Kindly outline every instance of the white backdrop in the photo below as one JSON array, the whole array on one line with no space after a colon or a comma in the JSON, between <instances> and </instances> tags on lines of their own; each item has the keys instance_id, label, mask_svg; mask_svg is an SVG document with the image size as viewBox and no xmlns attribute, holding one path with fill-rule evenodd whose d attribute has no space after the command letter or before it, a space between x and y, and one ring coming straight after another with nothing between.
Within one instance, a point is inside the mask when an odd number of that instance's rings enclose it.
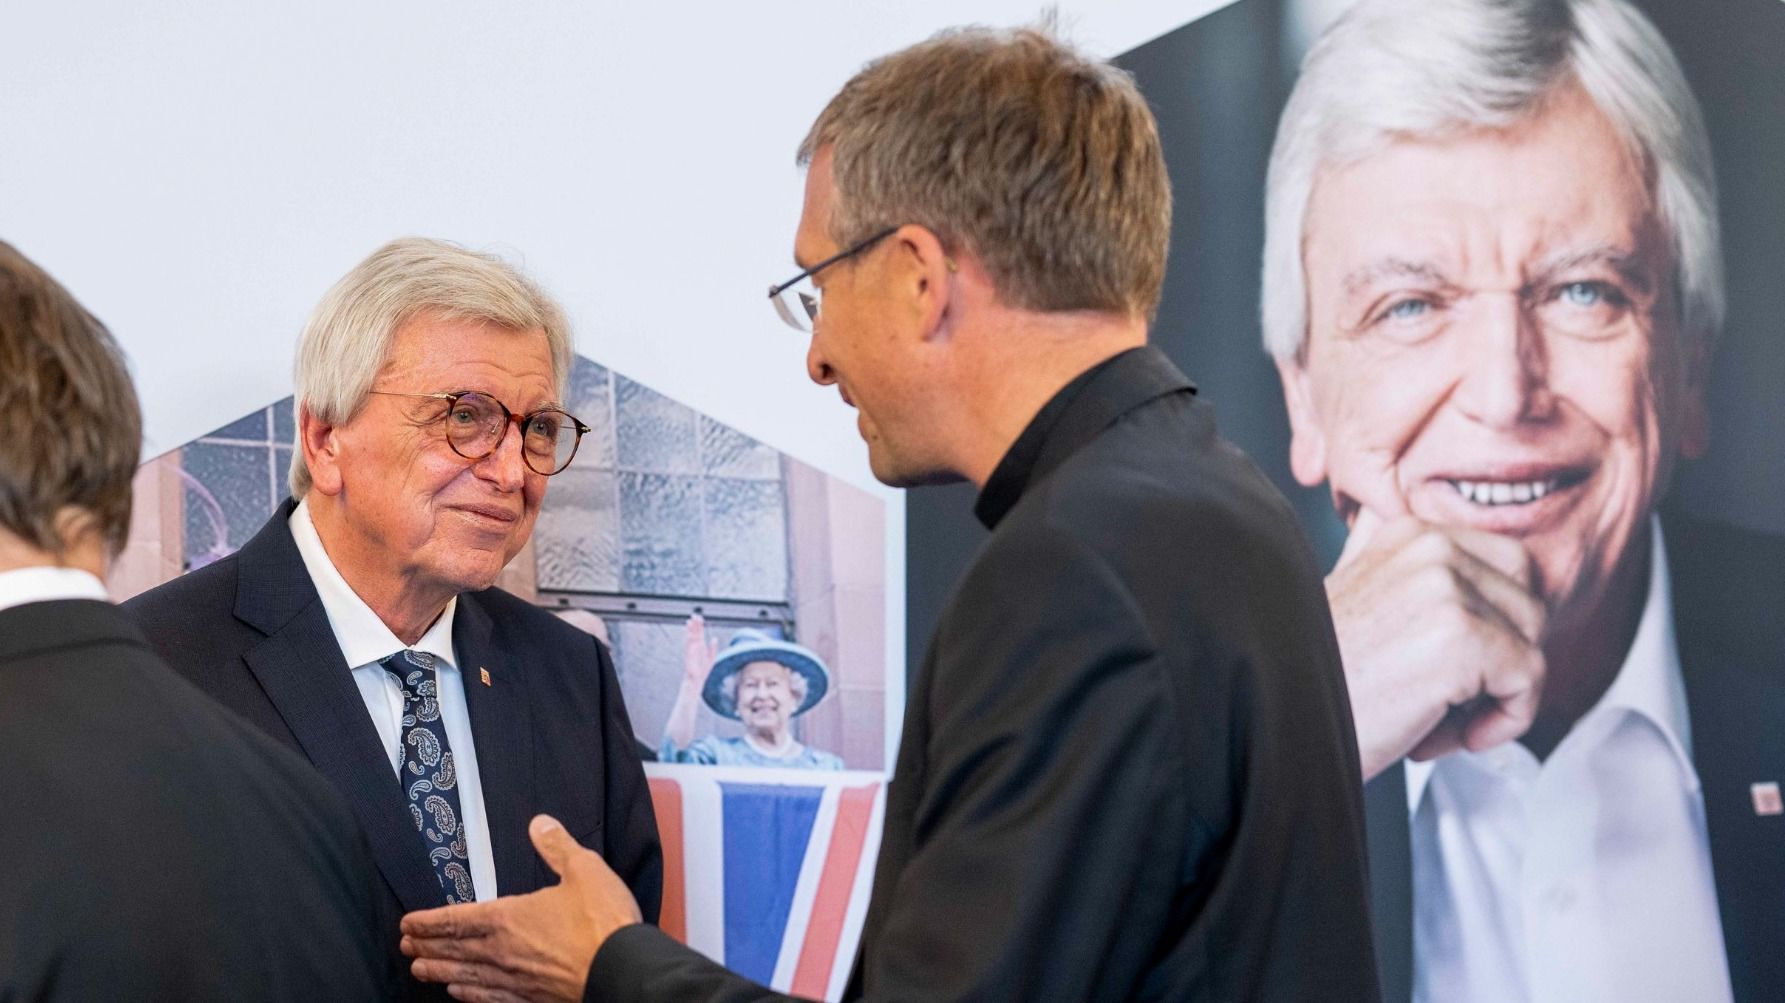
<instances>
[{"instance_id":1,"label":"white backdrop","mask_svg":"<svg viewBox=\"0 0 1785 1003\"><path fill-rule=\"evenodd\" d=\"M0 16L0 234L57 276L116 333L131 359L146 413L146 458L289 394L292 342L309 308L332 281L382 241L407 232L443 237L517 258L566 304L582 353L810 464L875 492L888 501L888 666L904 666L903 498L873 483L852 417L833 392L806 381L803 340L774 319L763 292L788 274L802 182L792 152L824 102L864 61L957 23L1017 24L1038 16L1035 0L913 0L909 2L609 3L343 2L276 5L207 1L169 4L77 3L6 4ZM1112 56L1224 4L1219 0L1080 0L1060 5L1064 33L1093 51ZM887 733L897 735L903 690L889 690Z\"/></svg>"}]
</instances>

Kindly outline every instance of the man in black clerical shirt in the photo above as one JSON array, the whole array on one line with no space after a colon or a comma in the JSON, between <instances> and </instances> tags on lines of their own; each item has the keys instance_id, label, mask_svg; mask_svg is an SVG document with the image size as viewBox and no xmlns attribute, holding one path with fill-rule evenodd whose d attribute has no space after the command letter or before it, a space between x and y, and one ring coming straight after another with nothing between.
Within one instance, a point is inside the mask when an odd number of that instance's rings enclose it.
<instances>
[{"instance_id":1,"label":"man in black clerical shirt","mask_svg":"<svg viewBox=\"0 0 1785 1003\"><path fill-rule=\"evenodd\" d=\"M1189 381L1145 341L1163 278L1170 212L1168 183L1152 116L1129 78L1036 32L953 31L868 65L826 107L799 151L809 173L794 255L803 272L771 293L784 320L812 333L808 373L854 405L876 477L902 487L966 478L982 490L976 512L993 533L958 587L911 687L875 883L848 1000L1375 1000L1376 988L1367 905L1358 762L1338 655L1319 576L1285 502L1237 451L1221 441ZM536 818L532 838L563 882L533 895L409 914L404 945L419 978L451 983L463 999L755 1000L777 998L644 925L620 881L549 818Z\"/></svg>"}]
</instances>

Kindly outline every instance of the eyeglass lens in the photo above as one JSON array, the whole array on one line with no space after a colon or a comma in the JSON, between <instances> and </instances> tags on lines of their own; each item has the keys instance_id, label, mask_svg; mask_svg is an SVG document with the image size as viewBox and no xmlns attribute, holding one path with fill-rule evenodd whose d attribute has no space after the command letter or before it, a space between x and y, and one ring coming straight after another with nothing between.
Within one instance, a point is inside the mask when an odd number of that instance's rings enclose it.
<instances>
[{"instance_id":1,"label":"eyeglass lens","mask_svg":"<svg viewBox=\"0 0 1785 1003\"><path fill-rule=\"evenodd\" d=\"M482 459L497 449L510 422L508 409L499 402L485 395L472 392L460 395L445 416L448 442L457 453L469 459ZM567 466L576 452L580 437L576 421L563 411L548 409L535 412L522 418L522 457L528 467L541 474L553 474Z\"/></svg>"},{"instance_id":2,"label":"eyeglass lens","mask_svg":"<svg viewBox=\"0 0 1785 1003\"><path fill-rule=\"evenodd\" d=\"M777 313L785 323L796 329L807 333L811 332L820 308L820 301L817 295L803 289L787 288L779 291L772 299Z\"/></svg>"}]
</instances>

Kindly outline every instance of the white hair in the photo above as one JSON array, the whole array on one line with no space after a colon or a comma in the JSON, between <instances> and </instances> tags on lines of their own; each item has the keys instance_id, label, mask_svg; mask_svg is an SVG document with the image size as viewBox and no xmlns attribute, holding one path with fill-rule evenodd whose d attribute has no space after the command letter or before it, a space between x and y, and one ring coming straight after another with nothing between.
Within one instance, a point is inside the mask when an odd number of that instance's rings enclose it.
<instances>
[{"instance_id":1,"label":"white hair","mask_svg":"<svg viewBox=\"0 0 1785 1003\"><path fill-rule=\"evenodd\" d=\"M568 322L561 307L536 283L500 258L441 240L408 236L384 244L337 282L314 309L299 340L295 365L294 410L300 415L304 410L333 425L348 421L362 407L389 354L395 334L404 323L425 311L451 319L480 321L516 331L544 330L558 395L563 400L572 366L573 344ZM300 442L295 448L288 481L293 497L302 499L312 485Z\"/></svg>"},{"instance_id":2,"label":"white hair","mask_svg":"<svg viewBox=\"0 0 1785 1003\"><path fill-rule=\"evenodd\" d=\"M1396 139L1443 136L1465 130L1506 127L1540 109L1546 97L1578 84L1649 168L1656 215L1672 246L1683 330L1690 336L1712 340L1722 325L1725 302L1715 179L1710 148L1699 105L1663 35L1625 0L1362 0L1334 23L1310 49L1279 123L1267 177L1261 306L1264 347L1279 360L1298 359L1307 339L1307 296L1302 257L1305 216L1317 172L1323 167L1360 161Z\"/></svg>"}]
</instances>

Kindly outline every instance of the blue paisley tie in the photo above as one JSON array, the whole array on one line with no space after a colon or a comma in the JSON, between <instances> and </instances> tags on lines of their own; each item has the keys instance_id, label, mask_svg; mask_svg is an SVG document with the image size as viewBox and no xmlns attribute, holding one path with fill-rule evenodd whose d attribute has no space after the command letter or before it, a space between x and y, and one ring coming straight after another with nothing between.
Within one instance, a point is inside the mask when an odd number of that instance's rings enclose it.
<instances>
[{"instance_id":1,"label":"blue paisley tie","mask_svg":"<svg viewBox=\"0 0 1785 1003\"><path fill-rule=\"evenodd\" d=\"M461 816L454 760L440 715L435 658L430 653L406 650L383 659L380 664L398 680L404 695L402 726L403 756L398 778L405 788L409 812L428 849L431 863L450 904L475 901Z\"/></svg>"}]
</instances>

